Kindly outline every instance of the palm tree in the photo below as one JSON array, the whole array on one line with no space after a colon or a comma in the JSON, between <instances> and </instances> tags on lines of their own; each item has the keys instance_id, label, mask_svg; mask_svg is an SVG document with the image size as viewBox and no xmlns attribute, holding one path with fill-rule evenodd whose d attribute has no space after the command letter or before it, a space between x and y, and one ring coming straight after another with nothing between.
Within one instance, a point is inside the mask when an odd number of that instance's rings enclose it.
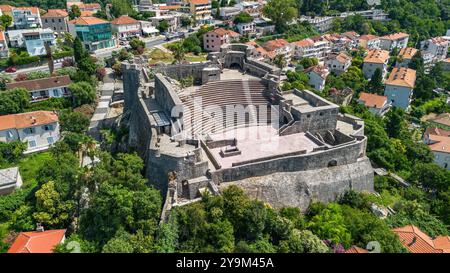
<instances>
[{"instance_id":1,"label":"palm tree","mask_svg":"<svg viewBox=\"0 0 450 273\"><path fill-rule=\"evenodd\" d=\"M274 58L273 63L281 70L285 67L286 67L287 63L285 56L281 54L279 54ZM281 71L280 72L280 79L281 77Z\"/></svg>"},{"instance_id":2,"label":"palm tree","mask_svg":"<svg viewBox=\"0 0 450 273\"><path fill-rule=\"evenodd\" d=\"M175 43L172 47L171 50L173 54L174 58L175 59L177 63L181 63L184 59L185 57L185 53L184 49L182 45L182 42L177 42L179 43Z\"/></svg>"}]
</instances>

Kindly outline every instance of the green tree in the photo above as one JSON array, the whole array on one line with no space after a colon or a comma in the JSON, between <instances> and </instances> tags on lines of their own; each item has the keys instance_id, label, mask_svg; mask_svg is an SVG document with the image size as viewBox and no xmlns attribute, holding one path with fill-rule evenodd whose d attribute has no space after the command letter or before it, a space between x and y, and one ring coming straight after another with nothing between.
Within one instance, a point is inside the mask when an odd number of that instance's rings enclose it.
<instances>
[{"instance_id":1,"label":"green tree","mask_svg":"<svg viewBox=\"0 0 450 273\"><path fill-rule=\"evenodd\" d=\"M5 30L9 27L11 26L13 20L12 20L11 16L4 14L0 16L0 24L3 30Z\"/></svg>"},{"instance_id":2,"label":"green tree","mask_svg":"<svg viewBox=\"0 0 450 273\"><path fill-rule=\"evenodd\" d=\"M336 204L329 204L328 206L316 215L312 217L308 225L308 227L311 231L322 239L326 239L336 244L343 244L346 248L350 247L351 239L351 235L347 229L345 225L344 218L340 206Z\"/></svg>"},{"instance_id":3,"label":"green tree","mask_svg":"<svg viewBox=\"0 0 450 273\"><path fill-rule=\"evenodd\" d=\"M185 50L183 47L182 43L178 42L171 47L171 49L174 58L177 63L180 63L184 60L185 56Z\"/></svg>"},{"instance_id":4,"label":"green tree","mask_svg":"<svg viewBox=\"0 0 450 273\"><path fill-rule=\"evenodd\" d=\"M233 23L236 24L245 23L249 23L253 21L253 18L249 13L245 12L241 12L235 16L233 20Z\"/></svg>"},{"instance_id":5,"label":"green tree","mask_svg":"<svg viewBox=\"0 0 450 273\"><path fill-rule=\"evenodd\" d=\"M82 113L65 110L60 112L59 117L61 129L63 131L67 131L77 133L82 133L87 131L90 121L88 117L87 117Z\"/></svg>"},{"instance_id":6,"label":"green tree","mask_svg":"<svg viewBox=\"0 0 450 273\"><path fill-rule=\"evenodd\" d=\"M383 79L383 77L382 72L380 68L377 68L374 73L370 81L368 86L370 91L373 93L379 94L382 95L384 90Z\"/></svg>"},{"instance_id":7,"label":"green tree","mask_svg":"<svg viewBox=\"0 0 450 273\"><path fill-rule=\"evenodd\" d=\"M60 228L65 227L69 223L71 211L73 208L73 202L64 202L61 198L60 194L56 191L55 184L52 180L42 185L42 187L35 193L36 201L36 212L33 213L33 217L37 222L42 224L50 228Z\"/></svg>"},{"instance_id":8,"label":"green tree","mask_svg":"<svg viewBox=\"0 0 450 273\"><path fill-rule=\"evenodd\" d=\"M71 83L68 88L72 96L72 99L74 107L80 106L84 104L88 104L93 103L96 97L96 91L95 89L90 83L86 82L78 82L76 83Z\"/></svg>"},{"instance_id":9,"label":"green tree","mask_svg":"<svg viewBox=\"0 0 450 273\"><path fill-rule=\"evenodd\" d=\"M111 2L112 6L110 10L112 15L115 17L121 17L119 16L130 14L130 16L133 12L133 9L129 1L125 0L112 0Z\"/></svg>"},{"instance_id":10,"label":"green tree","mask_svg":"<svg viewBox=\"0 0 450 273\"><path fill-rule=\"evenodd\" d=\"M76 5L72 5L70 8L69 15L70 20L72 20L81 16L81 12L80 8Z\"/></svg>"},{"instance_id":11,"label":"green tree","mask_svg":"<svg viewBox=\"0 0 450 273\"><path fill-rule=\"evenodd\" d=\"M163 33L167 32L170 27L170 25L168 21L167 20L164 20L160 21L157 27L160 32Z\"/></svg>"},{"instance_id":12,"label":"green tree","mask_svg":"<svg viewBox=\"0 0 450 273\"><path fill-rule=\"evenodd\" d=\"M328 248L319 237L318 237L308 230L298 231L300 230L294 230L288 240L282 241L280 244L279 251L283 253L325 253L330 252Z\"/></svg>"},{"instance_id":13,"label":"green tree","mask_svg":"<svg viewBox=\"0 0 450 273\"><path fill-rule=\"evenodd\" d=\"M0 92L0 115L14 114L24 112L24 110L28 108L30 104L30 96L27 90L23 88L15 88L8 91L4 91Z\"/></svg>"},{"instance_id":14,"label":"green tree","mask_svg":"<svg viewBox=\"0 0 450 273\"><path fill-rule=\"evenodd\" d=\"M278 32L281 33L286 29L288 23L290 22L298 16L298 11L296 7L296 4L294 0L269 0L264 7L263 11L264 15L271 19L275 25Z\"/></svg>"}]
</instances>

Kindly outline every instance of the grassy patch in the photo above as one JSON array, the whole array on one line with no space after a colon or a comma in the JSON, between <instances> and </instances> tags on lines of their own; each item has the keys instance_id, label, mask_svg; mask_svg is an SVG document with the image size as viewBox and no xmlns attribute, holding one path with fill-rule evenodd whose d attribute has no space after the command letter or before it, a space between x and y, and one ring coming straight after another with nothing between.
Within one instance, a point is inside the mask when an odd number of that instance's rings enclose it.
<instances>
[{"instance_id":1,"label":"grassy patch","mask_svg":"<svg viewBox=\"0 0 450 273\"><path fill-rule=\"evenodd\" d=\"M158 48L155 48L148 53L150 58L149 63L152 64L156 64L161 62L166 63L172 63L174 60L173 56L171 53L165 52L162 50Z\"/></svg>"},{"instance_id":2,"label":"grassy patch","mask_svg":"<svg viewBox=\"0 0 450 273\"><path fill-rule=\"evenodd\" d=\"M193 55L195 54L186 54L185 59L187 60L185 61L194 62L203 62L207 60L206 58L207 54Z\"/></svg>"},{"instance_id":3,"label":"grassy patch","mask_svg":"<svg viewBox=\"0 0 450 273\"><path fill-rule=\"evenodd\" d=\"M7 164L0 166L0 169L16 166L18 166L21 175L23 180L23 187L27 187L36 185L37 181L36 180L36 176L38 171L43 165L48 158L49 160L51 156L49 151L44 152L36 153L28 155L23 158L16 164Z\"/></svg>"}]
</instances>

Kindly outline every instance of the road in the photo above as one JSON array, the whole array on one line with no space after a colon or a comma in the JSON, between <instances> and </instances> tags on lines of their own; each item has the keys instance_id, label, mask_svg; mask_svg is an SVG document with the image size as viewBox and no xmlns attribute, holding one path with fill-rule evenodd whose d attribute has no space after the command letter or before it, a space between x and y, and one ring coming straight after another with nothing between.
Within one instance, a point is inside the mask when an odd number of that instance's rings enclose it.
<instances>
[{"instance_id":1,"label":"road","mask_svg":"<svg viewBox=\"0 0 450 273\"><path fill-rule=\"evenodd\" d=\"M45 72L49 71L48 64L40 66L34 67L33 67L17 70L17 72L13 73L7 73L7 74L12 76L13 78L19 74L23 74L31 72L39 71L43 71ZM57 69L62 68L62 63L55 63L54 65L54 69Z\"/></svg>"}]
</instances>

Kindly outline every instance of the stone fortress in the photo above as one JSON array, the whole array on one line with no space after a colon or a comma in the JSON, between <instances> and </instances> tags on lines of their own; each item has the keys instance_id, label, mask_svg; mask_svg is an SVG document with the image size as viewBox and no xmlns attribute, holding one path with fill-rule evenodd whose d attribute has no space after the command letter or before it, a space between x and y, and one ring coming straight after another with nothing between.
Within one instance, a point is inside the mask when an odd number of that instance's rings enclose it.
<instances>
[{"instance_id":1,"label":"stone fortress","mask_svg":"<svg viewBox=\"0 0 450 273\"><path fill-rule=\"evenodd\" d=\"M220 53L209 53L207 62L162 66L150 68L137 62L123 63L124 99L124 118L129 126L129 146L134 147L145 161L145 175L153 185L162 191L166 198L164 209L196 201L207 191L213 194L220 194L221 189L234 184L242 188L251 196L270 203L273 207L294 206L306 210L312 201L331 202L350 188L359 191L373 191L373 169L365 153L367 140L364 134L364 122L356 117L340 114L338 106L309 91L303 90L279 91L280 69L253 59L251 46L240 44L222 46ZM187 87L181 83L189 76L195 85Z\"/></svg>"}]
</instances>

